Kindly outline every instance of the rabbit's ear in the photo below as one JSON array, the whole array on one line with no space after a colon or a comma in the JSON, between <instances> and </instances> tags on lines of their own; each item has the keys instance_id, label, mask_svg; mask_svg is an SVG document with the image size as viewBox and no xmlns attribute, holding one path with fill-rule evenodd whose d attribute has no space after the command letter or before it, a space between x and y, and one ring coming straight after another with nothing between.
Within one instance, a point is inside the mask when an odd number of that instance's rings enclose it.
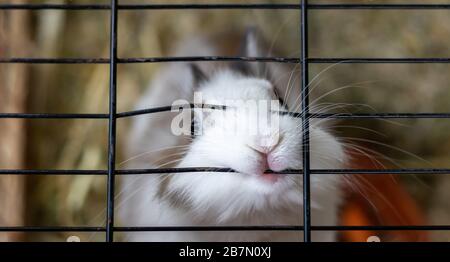
<instances>
[{"instance_id":1,"label":"rabbit's ear","mask_svg":"<svg viewBox=\"0 0 450 262\"><path fill-rule=\"evenodd\" d=\"M254 27L251 27L246 30L246 32L241 42L238 57L266 57L270 56L269 51L265 46L262 35L258 29ZM271 72L267 72L267 67L265 62L251 62L235 61L232 65L233 69L245 75L250 76L260 77L267 78L269 73Z\"/></svg>"},{"instance_id":2,"label":"rabbit's ear","mask_svg":"<svg viewBox=\"0 0 450 262\"><path fill-rule=\"evenodd\" d=\"M271 53L267 45L262 36L261 32L255 27L252 27L247 29L244 37L241 43L239 55L241 57L270 57ZM245 62L237 61L232 64L232 68L246 76L249 76L261 78L271 81L274 86L274 91L275 95L280 102L283 107L287 106L284 100L280 96L275 82L273 78L274 74L270 65L266 62Z\"/></svg>"},{"instance_id":3,"label":"rabbit's ear","mask_svg":"<svg viewBox=\"0 0 450 262\"><path fill-rule=\"evenodd\" d=\"M209 78L208 77L200 68L197 64L192 63L190 64L189 64L194 83L194 89L197 89L200 84L204 82L208 81Z\"/></svg>"}]
</instances>

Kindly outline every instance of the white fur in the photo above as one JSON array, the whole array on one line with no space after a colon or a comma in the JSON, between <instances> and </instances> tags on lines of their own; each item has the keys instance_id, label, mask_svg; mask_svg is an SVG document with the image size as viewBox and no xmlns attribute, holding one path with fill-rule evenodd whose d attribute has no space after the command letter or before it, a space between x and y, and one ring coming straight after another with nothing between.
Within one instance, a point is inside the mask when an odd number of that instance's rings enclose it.
<instances>
[{"instance_id":1,"label":"white fur","mask_svg":"<svg viewBox=\"0 0 450 262\"><path fill-rule=\"evenodd\" d=\"M190 204L176 209L168 199L161 199L157 195L163 175L145 175L138 177L125 177L122 186L124 190L119 202L122 222L123 226L144 226L269 225L302 225L302 175L285 175L273 183L261 178L263 159L259 148L266 150L277 164L271 169L302 169L301 120L290 116L280 116L278 139L269 147L259 147L259 136L248 136L242 133L232 134L221 132L228 127L240 128L239 123L247 123L252 121L251 116L236 113L240 108L230 110L213 110L207 115L215 122L204 127L203 133L192 141L171 135L170 122L175 113L164 113L136 118L133 124L128 142L128 154L130 158L148 151L171 146L188 145L188 150L176 167L223 167L235 169L239 173L189 173L173 174L165 190ZM200 85L204 103L225 104L225 100L234 99L261 101L274 99L273 86L264 79L244 77L225 69L218 69L209 81ZM128 233L126 240L133 241L301 241L303 233L291 231L222 231L218 232L160 232ZM177 99L191 97L193 87L193 80L186 65L180 64L173 64L164 69L153 82L149 93L144 96L140 102L140 107L168 105ZM341 198L339 188L340 177L336 175L312 175L311 180L313 225L335 225L337 221L337 213ZM342 147L336 138L322 129L319 125L311 120L311 167L315 169L341 168L345 158ZM160 151L140 157L127 167L134 168L148 168L157 167L156 160L168 154L181 151L175 149L171 151ZM313 241L333 241L336 236L333 232L313 233ZM211 55L210 48L205 48L194 55ZM206 42L198 45L207 47ZM282 88L281 94L287 91Z\"/></svg>"}]
</instances>

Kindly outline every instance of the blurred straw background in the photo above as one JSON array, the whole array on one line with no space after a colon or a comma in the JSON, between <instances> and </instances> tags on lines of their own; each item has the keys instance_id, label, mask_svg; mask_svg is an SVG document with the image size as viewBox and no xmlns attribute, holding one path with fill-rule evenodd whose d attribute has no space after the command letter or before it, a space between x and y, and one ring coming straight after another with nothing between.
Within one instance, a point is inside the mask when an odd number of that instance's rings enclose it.
<instances>
[{"instance_id":1,"label":"blurred straw background","mask_svg":"<svg viewBox=\"0 0 450 262\"><path fill-rule=\"evenodd\" d=\"M17 65L7 66L2 64L0 67L0 112L19 112L24 110L26 106L25 102L27 81L29 71L26 65ZM3 225L9 225L22 224L24 220L24 198L26 194L24 184L24 177L14 176L5 176L0 178L0 206L3 210L0 214L0 223ZM7 165L17 168L23 168L25 159L24 154L25 143L24 120L6 120L0 122L0 164L2 167ZM28 36L28 28L29 20L27 15L23 13L20 14L16 13L7 18L4 16L0 15L0 39L4 39L9 38L9 41L0 41L0 53L9 50L14 46L19 47L20 50L24 50L29 41ZM9 234L0 234L0 241L19 240L21 236L13 233ZM18 25L13 27L9 26L7 28L7 23Z\"/></svg>"},{"instance_id":2,"label":"blurred straw background","mask_svg":"<svg viewBox=\"0 0 450 262\"><path fill-rule=\"evenodd\" d=\"M450 57L450 10L417 11L351 10L347 11L326 10L310 12L310 57ZM314 65L310 66L312 77L319 73L312 95L316 98L328 93L320 102L353 104L341 109L354 112L450 112L450 73L448 64L382 64L360 65ZM298 57L298 10L216 10L138 11L120 11L119 26L119 57L156 57L169 55L171 47L187 35L206 34L228 30L239 32L249 25L260 27L266 37L283 56ZM107 120L14 120L0 119L0 168L59 169L106 169ZM0 64L0 112L56 113L106 113L108 109L108 65L45 65ZM81 225L97 226L104 224L105 191L106 187L105 178L97 176L30 176L0 176L0 225ZM0 57L107 57L109 48L109 11L49 11L0 11ZM450 121L436 120L377 120L339 121L334 129L338 135L361 143L393 160L385 160L386 167L449 167L450 137ZM430 224L450 224L450 180L444 176L405 176L402 180L427 213ZM119 111L132 110L137 99L162 64L119 64ZM27 234L0 234L0 241L13 240L65 241L72 233L31 233ZM117 164L127 159L121 154L129 120L121 119L119 123L119 154ZM311 3L403 3L406 1L327 1L311 0ZM79 234L83 241L102 241L103 234ZM41 1L31 3L108 3L108 1ZM449 233L435 233L432 240L450 240ZM298 3L292 0L245 1L259 2ZM27 0L0 0L0 3L25 3ZM166 3L201 2L196 0L160 1ZM216 0L207 2L225 3L242 2L237 0ZM159 2L122 0L121 3ZM419 0L408 0L408 4L424 2ZM436 3L450 3L450 1L432 1ZM380 135L364 129L372 129Z\"/></svg>"}]
</instances>

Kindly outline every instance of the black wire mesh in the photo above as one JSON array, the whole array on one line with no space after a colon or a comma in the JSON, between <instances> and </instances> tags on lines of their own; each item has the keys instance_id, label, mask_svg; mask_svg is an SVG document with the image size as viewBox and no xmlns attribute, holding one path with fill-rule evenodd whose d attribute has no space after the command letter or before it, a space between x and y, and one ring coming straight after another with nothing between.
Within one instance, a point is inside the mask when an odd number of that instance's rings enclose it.
<instances>
[{"instance_id":1,"label":"black wire mesh","mask_svg":"<svg viewBox=\"0 0 450 262\"><path fill-rule=\"evenodd\" d=\"M441 57L435 58L309 58L308 53L308 9L322 10L337 9L360 10L374 9L399 10L424 9L430 10L439 9L450 9L450 4L308 4L308 0L300 0L299 4L160 4L119 5L117 0L111 0L110 4L0 4L0 10L104 10L110 12L110 53L108 58L30 58L26 57L0 58L0 63L55 64L109 64L110 71L109 96L109 114L64 114L32 113L0 113L0 118L53 119L107 119L109 124L108 142L108 170L32 170L0 169L0 175L94 175L107 176L107 199L106 226L101 227L79 226L26 226L0 227L0 232L106 232L106 242L114 242L114 232L165 231L252 231L273 230L303 231L304 241L311 242L311 231L392 230L450 230L450 225L371 226L317 226L311 225L310 202L310 175L350 174L366 174L370 175L387 174L450 174L450 168L412 168L390 169L311 169L309 150L309 118L378 119L403 118L450 119L450 113L381 113L359 114L345 113L334 114L310 113L308 97L308 64L338 63L349 64L359 63L363 64L372 63L450 63L450 58ZM288 113L293 116L303 118L303 170L287 170L276 173L285 174L297 174L303 176L303 226L294 225L290 226L269 225L263 226L201 226L117 227L114 223L114 192L116 175L127 175L198 172L236 172L230 169L209 167L142 169L130 169L120 170L115 168L116 152L116 119L146 114L158 113L172 110L171 106L153 108L117 113L117 65L128 63L193 62L196 61L223 61L300 63L302 67L301 73L302 113ZM121 58L117 57L117 47L118 43L117 28L120 10L163 10L167 9L296 9L300 11L299 32L301 36L300 57L237 57L221 56L199 57L165 57Z\"/></svg>"},{"instance_id":2,"label":"black wire mesh","mask_svg":"<svg viewBox=\"0 0 450 262\"><path fill-rule=\"evenodd\" d=\"M300 26L300 31L301 43L300 48L301 70L300 84L301 88L301 103L302 135L302 149L303 171L303 236L305 242L311 242L311 202L310 198L311 194L310 185L310 176L311 172L310 163L310 151L309 108L309 67L307 59L308 57L308 9L306 8L307 0L302 0L301 3Z\"/></svg>"}]
</instances>

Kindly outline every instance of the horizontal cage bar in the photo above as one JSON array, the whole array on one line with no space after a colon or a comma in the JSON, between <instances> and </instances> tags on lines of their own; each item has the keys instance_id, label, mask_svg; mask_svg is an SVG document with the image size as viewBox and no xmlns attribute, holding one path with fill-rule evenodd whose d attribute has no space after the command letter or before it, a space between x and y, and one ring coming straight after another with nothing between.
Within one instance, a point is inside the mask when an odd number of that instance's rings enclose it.
<instances>
[{"instance_id":1,"label":"horizontal cage bar","mask_svg":"<svg viewBox=\"0 0 450 262\"><path fill-rule=\"evenodd\" d=\"M210 226L212 227L204 226L188 226L144 227L116 227L114 231L131 232L156 231L263 231L272 231L276 230L285 231L303 231L303 226L289 225L273 225L271 226ZM450 225L405 225L383 226L311 226L311 231L350 231L373 230L411 230L425 230L429 231L438 230L450 230Z\"/></svg>"},{"instance_id":2,"label":"horizontal cage bar","mask_svg":"<svg viewBox=\"0 0 450 262\"><path fill-rule=\"evenodd\" d=\"M0 119L3 118L8 118L19 119L17 118L26 119L108 119L109 114L92 114L88 113L72 114L74 113L66 114L62 114L40 113L0 113Z\"/></svg>"},{"instance_id":3,"label":"horizontal cage bar","mask_svg":"<svg viewBox=\"0 0 450 262\"><path fill-rule=\"evenodd\" d=\"M441 113L316 113L308 113L307 116L311 118L345 118L349 119L353 118L357 119L362 118L376 118L374 119L390 118L450 118L450 113L443 112ZM205 104L201 105L190 104L188 105L166 106L143 109L118 113L117 116L119 118L129 117L148 114L171 111L180 108L182 108L178 110L182 110L186 107L190 107L190 109L203 107L210 108L221 109L225 109L225 106L221 105L209 105ZM288 115L300 118L303 114L300 112L291 112L279 111L277 112L283 115Z\"/></svg>"},{"instance_id":4,"label":"horizontal cage bar","mask_svg":"<svg viewBox=\"0 0 450 262\"><path fill-rule=\"evenodd\" d=\"M207 62L230 61L253 62L265 62L288 63L298 64L302 60L298 58L280 57L245 57L223 56L190 56L188 57L155 57L133 58L118 58L116 62L121 64L136 63L152 63L175 62ZM372 64L376 63L393 64L397 63L406 64L424 64L428 63L432 64L436 63L443 64L450 63L450 58L444 57L439 57L435 58L307 58L308 63L315 64L340 63L341 64ZM0 63L13 63L36 64L107 64L110 62L108 58L41 58L15 57L13 58L0 58Z\"/></svg>"},{"instance_id":5,"label":"horizontal cage bar","mask_svg":"<svg viewBox=\"0 0 450 262\"><path fill-rule=\"evenodd\" d=\"M409 119L435 119L440 118L445 119L450 118L450 113L443 112L439 113L316 113L307 113L307 117L312 118L329 119ZM93 113L71 113L69 114L59 113L0 113L0 118L15 118L38 119L105 119L109 118L109 114ZM183 104L185 105L168 106L156 107L123 112L115 114L117 118L123 118L156 113L173 111L192 110L195 108L213 108L217 110L222 109L226 109L226 106L222 105L216 105L204 104L200 105L190 104ZM298 118L302 117L302 113L300 112L274 111L274 113L278 113L282 115L287 115Z\"/></svg>"},{"instance_id":6,"label":"horizontal cage bar","mask_svg":"<svg viewBox=\"0 0 450 262\"><path fill-rule=\"evenodd\" d=\"M12 58L0 58L0 63L9 63L32 64L109 64L109 59L107 58L34 58L24 57L18 58L20 57L16 57Z\"/></svg>"},{"instance_id":7,"label":"horizontal cage bar","mask_svg":"<svg viewBox=\"0 0 450 262\"><path fill-rule=\"evenodd\" d=\"M287 225L262 225L258 226L158 226L144 227L115 227L114 230L117 231L128 232L159 231L299 231L303 230L303 226Z\"/></svg>"},{"instance_id":8,"label":"horizontal cage bar","mask_svg":"<svg viewBox=\"0 0 450 262\"><path fill-rule=\"evenodd\" d=\"M380 10L379 9L387 10L392 9L392 10L407 9L411 10L412 9L432 10L439 9L450 9L450 4L410 4L406 3L402 4L375 4L377 3L371 4L329 4L323 3L325 4L310 4L306 7L309 9L323 9L321 10L328 9L357 9L361 10L374 9Z\"/></svg>"},{"instance_id":9,"label":"horizontal cage bar","mask_svg":"<svg viewBox=\"0 0 450 262\"><path fill-rule=\"evenodd\" d=\"M99 227L77 226L14 226L8 227L2 226L4 227L0 227L0 232L100 232L105 231L105 227Z\"/></svg>"},{"instance_id":10,"label":"horizontal cage bar","mask_svg":"<svg viewBox=\"0 0 450 262\"><path fill-rule=\"evenodd\" d=\"M136 58L118 58L116 62L119 63L149 63L172 62L185 62L208 61L233 61L256 62L268 62L291 63L297 63L301 60L297 58L277 57L246 57L224 56L190 56L186 57L158 57ZM0 58L0 63L16 63L39 64L109 64L109 58L40 58L17 57L13 58Z\"/></svg>"},{"instance_id":11,"label":"horizontal cage bar","mask_svg":"<svg viewBox=\"0 0 450 262\"><path fill-rule=\"evenodd\" d=\"M134 5L126 4L118 5L118 10L166 10L189 9L288 9L301 9L301 5L297 4L289 4L253 3L229 4L223 3L225 4L132 4ZM450 4L367 4L308 4L306 8L311 9L325 10L334 9L382 9L387 10L391 9L395 10L402 9L427 9L431 10L440 9L450 9ZM109 4L0 4L0 10L110 10L111 8Z\"/></svg>"},{"instance_id":12,"label":"horizontal cage bar","mask_svg":"<svg viewBox=\"0 0 450 262\"><path fill-rule=\"evenodd\" d=\"M317 64L326 63L331 63L354 64L361 64L382 63L386 64L391 63L401 63L401 64L405 63L409 64L426 63L450 63L450 58L444 57L438 57L434 58L308 58L308 62Z\"/></svg>"},{"instance_id":13,"label":"horizontal cage bar","mask_svg":"<svg viewBox=\"0 0 450 262\"><path fill-rule=\"evenodd\" d=\"M450 168L407 168L403 169L311 169L311 174L323 175L344 174L342 175L364 174L371 175L394 174L402 174L406 175L419 174L441 174L443 175L450 174ZM216 172L224 172L235 173L237 172L229 168L207 167L185 167L183 168L166 168L144 169L126 169L116 170L116 175L136 175L153 174L176 173ZM31 169L0 169L0 175L107 175L107 170L87 170L67 169L61 170ZM302 169L291 169L278 172L267 170L268 173L281 174L295 174L301 176L303 171Z\"/></svg>"},{"instance_id":14,"label":"horizontal cage bar","mask_svg":"<svg viewBox=\"0 0 450 262\"><path fill-rule=\"evenodd\" d=\"M445 119L450 118L450 113L354 113L356 114L348 113L341 113L331 114L321 113L323 114L310 113L310 118L319 118L348 119L434 119L441 118Z\"/></svg>"},{"instance_id":15,"label":"horizontal cage bar","mask_svg":"<svg viewBox=\"0 0 450 262\"><path fill-rule=\"evenodd\" d=\"M304 226L294 225L264 225L262 226L147 226L140 226L114 227L114 231L121 232L143 232L174 231L302 231ZM383 226L359 225L357 226L311 226L311 231L359 231L368 230L391 231L425 231L450 230L450 225L389 225ZM105 232L107 228L103 227L79 226L12 226L10 227L0 227L0 232Z\"/></svg>"}]
</instances>

